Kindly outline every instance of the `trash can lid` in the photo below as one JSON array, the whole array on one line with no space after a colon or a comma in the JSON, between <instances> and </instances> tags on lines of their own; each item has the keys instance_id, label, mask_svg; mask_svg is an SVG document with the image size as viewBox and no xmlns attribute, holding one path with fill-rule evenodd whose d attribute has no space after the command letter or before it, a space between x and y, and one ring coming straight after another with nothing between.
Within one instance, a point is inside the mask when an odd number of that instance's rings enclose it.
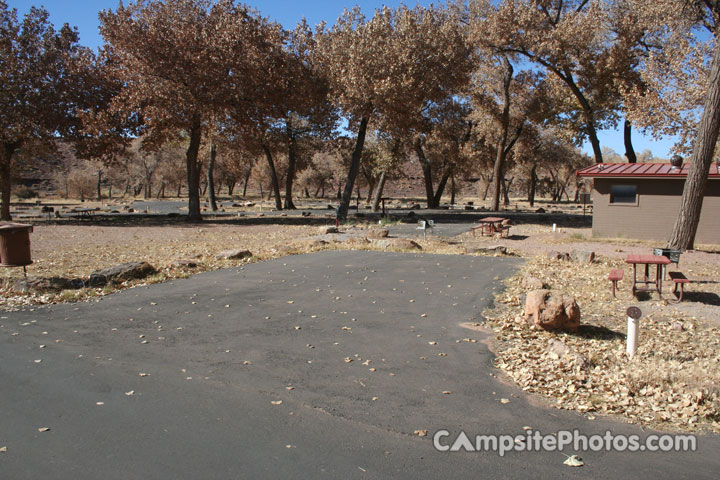
<instances>
[{"instance_id":1,"label":"trash can lid","mask_svg":"<svg viewBox=\"0 0 720 480\"><path fill-rule=\"evenodd\" d=\"M24 224L9 222L0 222L0 234L13 233L22 231L26 231L33 232L33 226L28 224Z\"/></svg>"}]
</instances>

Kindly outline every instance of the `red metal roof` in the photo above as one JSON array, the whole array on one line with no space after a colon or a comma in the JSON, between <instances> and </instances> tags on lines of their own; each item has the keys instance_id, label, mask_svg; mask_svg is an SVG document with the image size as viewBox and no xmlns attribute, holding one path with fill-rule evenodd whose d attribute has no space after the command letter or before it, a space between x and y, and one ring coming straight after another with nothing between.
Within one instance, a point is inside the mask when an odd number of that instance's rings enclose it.
<instances>
[{"instance_id":1,"label":"red metal roof","mask_svg":"<svg viewBox=\"0 0 720 480\"><path fill-rule=\"evenodd\" d=\"M679 169L674 168L668 163L604 163L594 165L578 170L577 174L581 177L613 177L636 178L685 178L689 170L689 164L686 163ZM713 162L711 166L708 178L715 179L720 179L720 173L717 162Z\"/></svg>"}]
</instances>

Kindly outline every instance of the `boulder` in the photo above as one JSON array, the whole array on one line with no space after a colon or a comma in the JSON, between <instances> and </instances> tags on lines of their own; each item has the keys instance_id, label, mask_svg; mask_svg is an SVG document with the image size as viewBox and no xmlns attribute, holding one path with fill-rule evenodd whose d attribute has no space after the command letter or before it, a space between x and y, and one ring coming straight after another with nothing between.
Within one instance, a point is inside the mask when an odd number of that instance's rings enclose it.
<instances>
[{"instance_id":1,"label":"boulder","mask_svg":"<svg viewBox=\"0 0 720 480\"><path fill-rule=\"evenodd\" d=\"M418 250L422 250L422 247L417 243L411 240L403 238L385 238L376 240L373 243L380 248L387 249L391 249L412 250L416 249Z\"/></svg>"},{"instance_id":2,"label":"boulder","mask_svg":"<svg viewBox=\"0 0 720 480\"><path fill-rule=\"evenodd\" d=\"M383 228L377 228L375 229L371 229L368 234L366 238L375 239L386 238L389 234L389 229Z\"/></svg>"},{"instance_id":3,"label":"boulder","mask_svg":"<svg viewBox=\"0 0 720 480\"><path fill-rule=\"evenodd\" d=\"M135 279L142 279L152 274L156 273L156 269L147 262L130 262L92 272L87 286L94 288L104 286L109 283L120 283L124 281Z\"/></svg>"},{"instance_id":4,"label":"boulder","mask_svg":"<svg viewBox=\"0 0 720 480\"><path fill-rule=\"evenodd\" d=\"M229 250L221 252L216 255L216 259L221 259L234 260L247 258L252 256L252 254L249 250L243 249L237 249L233 250Z\"/></svg>"},{"instance_id":5,"label":"boulder","mask_svg":"<svg viewBox=\"0 0 720 480\"><path fill-rule=\"evenodd\" d=\"M580 310L575 299L571 296L555 290L540 289L528 292L525 304L525 320L535 325L547 330L576 330L580 323Z\"/></svg>"},{"instance_id":6,"label":"boulder","mask_svg":"<svg viewBox=\"0 0 720 480\"><path fill-rule=\"evenodd\" d=\"M569 260L570 257L568 253L563 253L555 251L552 251L548 252L547 257L552 260Z\"/></svg>"},{"instance_id":7,"label":"boulder","mask_svg":"<svg viewBox=\"0 0 720 480\"><path fill-rule=\"evenodd\" d=\"M33 291L44 292L59 292L63 290L84 288L84 281L81 279L70 279L62 277L29 277L11 281L11 287L14 291L21 292Z\"/></svg>"},{"instance_id":8,"label":"boulder","mask_svg":"<svg viewBox=\"0 0 720 480\"><path fill-rule=\"evenodd\" d=\"M595 253L591 251L587 251L575 250L573 249L570 254L570 259L575 262L584 263L592 263L595 257Z\"/></svg>"},{"instance_id":9,"label":"boulder","mask_svg":"<svg viewBox=\"0 0 720 480\"><path fill-rule=\"evenodd\" d=\"M321 235L330 234L335 234L339 233L339 231L338 227L334 226L322 226L324 227L320 227L319 232Z\"/></svg>"},{"instance_id":10,"label":"boulder","mask_svg":"<svg viewBox=\"0 0 720 480\"><path fill-rule=\"evenodd\" d=\"M546 213L546 211L543 207L539 208L534 212L539 213Z\"/></svg>"}]
</instances>

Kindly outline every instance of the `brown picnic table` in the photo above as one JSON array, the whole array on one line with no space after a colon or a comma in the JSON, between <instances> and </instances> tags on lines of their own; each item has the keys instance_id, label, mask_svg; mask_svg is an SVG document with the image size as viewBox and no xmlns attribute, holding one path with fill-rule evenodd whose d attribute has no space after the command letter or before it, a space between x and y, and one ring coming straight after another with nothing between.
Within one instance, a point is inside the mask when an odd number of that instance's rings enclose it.
<instances>
[{"instance_id":1,"label":"brown picnic table","mask_svg":"<svg viewBox=\"0 0 720 480\"><path fill-rule=\"evenodd\" d=\"M662 296L662 289L663 271L662 266L672 263L667 257L660 255L637 255L633 254L626 257L626 263L633 265L633 280L632 293L634 296L637 292L644 291L657 291L660 296ZM639 279L637 275L637 265L644 265L644 275ZM657 271L654 279L650 278L650 265L657 265Z\"/></svg>"},{"instance_id":2,"label":"brown picnic table","mask_svg":"<svg viewBox=\"0 0 720 480\"><path fill-rule=\"evenodd\" d=\"M502 217L486 217L479 220L480 225L474 226L472 228L472 233L474 237L476 234L476 230L480 229L482 236L491 236L498 232L502 236L503 232L509 232L509 227L502 226L510 220Z\"/></svg>"}]
</instances>

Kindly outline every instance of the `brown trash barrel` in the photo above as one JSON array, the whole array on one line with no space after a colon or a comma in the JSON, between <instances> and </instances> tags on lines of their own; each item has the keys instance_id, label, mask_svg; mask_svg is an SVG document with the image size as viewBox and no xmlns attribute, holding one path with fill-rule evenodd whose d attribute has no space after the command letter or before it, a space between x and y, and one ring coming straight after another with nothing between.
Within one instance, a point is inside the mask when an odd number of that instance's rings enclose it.
<instances>
[{"instance_id":1,"label":"brown trash barrel","mask_svg":"<svg viewBox=\"0 0 720 480\"><path fill-rule=\"evenodd\" d=\"M13 223L0 223L0 264L3 266L24 266L32 264L30 245L30 233L33 229L32 225Z\"/></svg>"}]
</instances>

